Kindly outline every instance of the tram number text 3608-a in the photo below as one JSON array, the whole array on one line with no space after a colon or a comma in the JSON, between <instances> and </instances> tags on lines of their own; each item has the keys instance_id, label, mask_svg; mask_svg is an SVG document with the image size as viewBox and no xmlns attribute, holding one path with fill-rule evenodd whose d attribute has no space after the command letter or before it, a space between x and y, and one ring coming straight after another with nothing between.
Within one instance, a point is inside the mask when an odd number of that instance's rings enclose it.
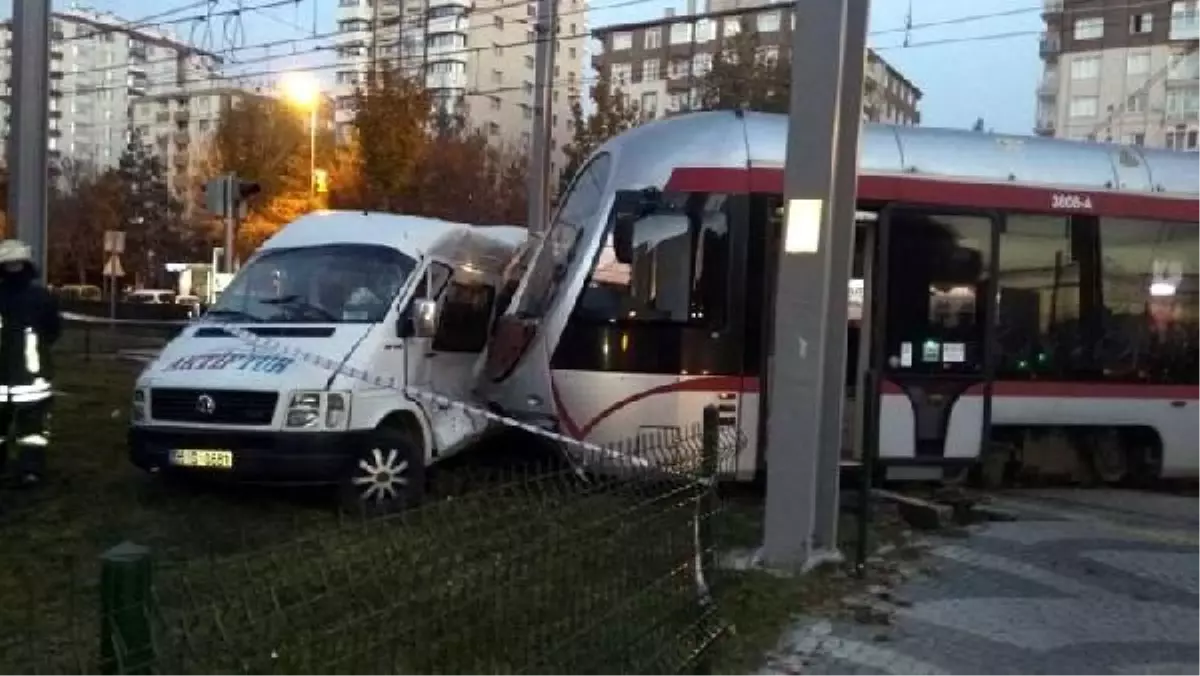
<instances>
[{"instance_id":1,"label":"tram number text 3608-a","mask_svg":"<svg viewBox=\"0 0 1200 676\"><path fill-rule=\"evenodd\" d=\"M1065 193L1054 193L1051 197L1051 209L1078 210L1091 210L1093 207L1091 198L1085 195Z\"/></svg>"}]
</instances>

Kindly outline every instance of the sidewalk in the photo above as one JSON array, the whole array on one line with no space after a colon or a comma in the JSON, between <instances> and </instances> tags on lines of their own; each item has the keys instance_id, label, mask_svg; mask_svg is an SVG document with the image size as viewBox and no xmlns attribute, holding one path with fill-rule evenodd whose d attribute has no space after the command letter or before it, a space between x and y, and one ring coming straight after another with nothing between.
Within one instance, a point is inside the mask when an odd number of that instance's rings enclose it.
<instances>
[{"instance_id":1,"label":"sidewalk","mask_svg":"<svg viewBox=\"0 0 1200 676\"><path fill-rule=\"evenodd\" d=\"M835 673L945 674L954 673L1036 673L1195 674L1198 670L1198 557L1194 530L1171 516L1193 498L1181 498L1152 525L1140 514L1136 526L1122 518L1101 516L1084 506L1092 495L1072 505L1026 502L1021 520L972 527L970 537L931 539L927 544L932 573L915 575L894 589L874 588L865 597L846 599L843 617L798 621L760 674Z\"/></svg>"}]
</instances>

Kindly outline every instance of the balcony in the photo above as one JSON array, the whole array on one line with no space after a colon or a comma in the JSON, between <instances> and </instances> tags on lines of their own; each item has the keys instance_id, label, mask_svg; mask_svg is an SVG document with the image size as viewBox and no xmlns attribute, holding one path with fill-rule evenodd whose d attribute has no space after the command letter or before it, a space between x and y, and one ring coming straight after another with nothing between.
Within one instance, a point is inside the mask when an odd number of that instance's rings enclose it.
<instances>
[{"instance_id":1,"label":"balcony","mask_svg":"<svg viewBox=\"0 0 1200 676\"><path fill-rule=\"evenodd\" d=\"M178 124L185 125L189 122L190 118L190 112L187 110L179 110L174 113L174 121Z\"/></svg>"},{"instance_id":2,"label":"balcony","mask_svg":"<svg viewBox=\"0 0 1200 676\"><path fill-rule=\"evenodd\" d=\"M1043 16L1053 14L1057 14L1063 12L1064 8L1064 0L1043 0L1043 8L1042 10Z\"/></svg>"},{"instance_id":3,"label":"balcony","mask_svg":"<svg viewBox=\"0 0 1200 676\"><path fill-rule=\"evenodd\" d=\"M1055 73L1050 73L1043 76L1038 85L1037 90L1039 97L1046 98L1057 96L1059 85L1058 75Z\"/></svg>"},{"instance_id":4,"label":"balcony","mask_svg":"<svg viewBox=\"0 0 1200 676\"><path fill-rule=\"evenodd\" d=\"M185 130L173 132L172 138L177 145L185 146L190 143L190 133Z\"/></svg>"},{"instance_id":5,"label":"balcony","mask_svg":"<svg viewBox=\"0 0 1200 676\"><path fill-rule=\"evenodd\" d=\"M1034 133L1040 136L1054 136L1056 131L1056 123L1054 117L1047 115L1039 115L1035 123Z\"/></svg>"},{"instance_id":6,"label":"balcony","mask_svg":"<svg viewBox=\"0 0 1200 676\"><path fill-rule=\"evenodd\" d=\"M1061 50L1061 39L1059 35L1044 32L1039 41L1039 55L1044 59L1056 59Z\"/></svg>"}]
</instances>

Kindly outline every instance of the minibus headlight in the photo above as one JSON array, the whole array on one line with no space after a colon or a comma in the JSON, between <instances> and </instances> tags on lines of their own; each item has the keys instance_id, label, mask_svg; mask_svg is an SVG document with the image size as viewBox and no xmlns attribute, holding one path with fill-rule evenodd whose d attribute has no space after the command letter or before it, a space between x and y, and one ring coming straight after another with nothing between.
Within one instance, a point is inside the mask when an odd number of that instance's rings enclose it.
<instances>
[{"instance_id":1,"label":"minibus headlight","mask_svg":"<svg viewBox=\"0 0 1200 676\"><path fill-rule=\"evenodd\" d=\"M141 388L136 388L133 392L131 410L131 421L138 422L146 420L147 403L148 399L146 390Z\"/></svg>"},{"instance_id":2,"label":"minibus headlight","mask_svg":"<svg viewBox=\"0 0 1200 676\"><path fill-rule=\"evenodd\" d=\"M348 423L349 392L298 391L291 393L285 417L285 427L291 429L344 429Z\"/></svg>"}]
</instances>

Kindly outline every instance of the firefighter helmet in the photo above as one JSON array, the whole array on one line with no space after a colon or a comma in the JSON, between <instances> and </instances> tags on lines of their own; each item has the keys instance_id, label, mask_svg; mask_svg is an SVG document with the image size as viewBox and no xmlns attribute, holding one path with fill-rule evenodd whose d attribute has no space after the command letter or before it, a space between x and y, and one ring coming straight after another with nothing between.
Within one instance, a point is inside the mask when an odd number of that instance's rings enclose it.
<instances>
[{"instance_id":1,"label":"firefighter helmet","mask_svg":"<svg viewBox=\"0 0 1200 676\"><path fill-rule=\"evenodd\" d=\"M32 253L30 247L19 240L13 239L0 241L0 264L11 263L15 263L32 262Z\"/></svg>"}]
</instances>

